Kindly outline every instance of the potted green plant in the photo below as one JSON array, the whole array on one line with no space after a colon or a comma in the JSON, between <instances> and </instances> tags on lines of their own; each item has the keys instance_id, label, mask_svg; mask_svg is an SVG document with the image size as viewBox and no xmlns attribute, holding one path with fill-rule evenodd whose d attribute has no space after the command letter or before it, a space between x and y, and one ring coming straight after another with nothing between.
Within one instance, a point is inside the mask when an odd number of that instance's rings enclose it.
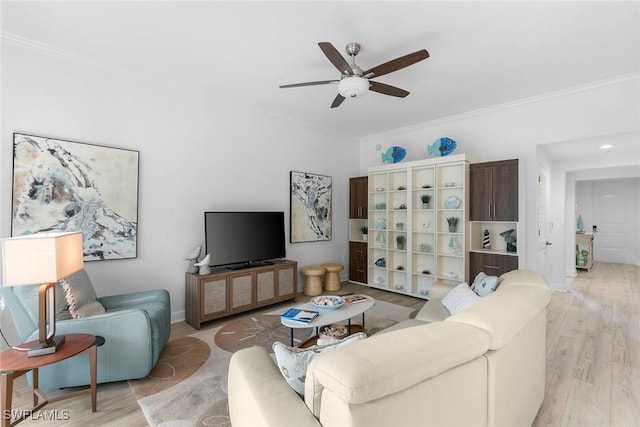
<instances>
[{"instance_id":1,"label":"potted green plant","mask_svg":"<svg viewBox=\"0 0 640 427\"><path fill-rule=\"evenodd\" d=\"M406 237L403 235L397 235L396 238L397 247L399 250L403 250L405 249Z\"/></svg>"},{"instance_id":2,"label":"potted green plant","mask_svg":"<svg viewBox=\"0 0 640 427\"><path fill-rule=\"evenodd\" d=\"M457 226L459 219L458 217L448 217L446 219L448 223L450 233L451 232L456 232Z\"/></svg>"},{"instance_id":3,"label":"potted green plant","mask_svg":"<svg viewBox=\"0 0 640 427\"><path fill-rule=\"evenodd\" d=\"M430 194L423 194L422 196L421 194L422 208L425 209L429 209L429 204L432 197Z\"/></svg>"},{"instance_id":4,"label":"potted green plant","mask_svg":"<svg viewBox=\"0 0 640 427\"><path fill-rule=\"evenodd\" d=\"M363 241L367 241L368 239L368 226L362 226L360 229L360 230L362 233L362 239Z\"/></svg>"}]
</instances>

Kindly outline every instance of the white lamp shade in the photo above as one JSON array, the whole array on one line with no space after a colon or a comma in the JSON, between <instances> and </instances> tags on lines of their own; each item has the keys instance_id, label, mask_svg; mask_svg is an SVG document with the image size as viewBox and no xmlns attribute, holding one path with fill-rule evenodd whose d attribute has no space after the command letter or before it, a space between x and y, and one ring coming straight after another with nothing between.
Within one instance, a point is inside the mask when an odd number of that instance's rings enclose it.
<instances>
[{"instance_id":1,"label":"white lamp shade","mask_svg":"<svg viewBox=\"0 0 640 427\"><path fill-rule=\"evenodd\" d=\"M2 239L2 246L3 286L12 286L49 283L55 282L83 268L83 248L81 232L68 232L66 233L43 233Z\"/></svg>"},{"instance_id":2,"label":"white lamp shade","mask_svg":"<svg viewBox=\"0 0 640 427\"><path fill-rule=\"evenodd\" d=\"M346 98L352 98L359 97L367 93L369 89L369 81L363 77L355 76L342 78L339 83L338 88L340 95Z\"/></svg>"}]
</instances>

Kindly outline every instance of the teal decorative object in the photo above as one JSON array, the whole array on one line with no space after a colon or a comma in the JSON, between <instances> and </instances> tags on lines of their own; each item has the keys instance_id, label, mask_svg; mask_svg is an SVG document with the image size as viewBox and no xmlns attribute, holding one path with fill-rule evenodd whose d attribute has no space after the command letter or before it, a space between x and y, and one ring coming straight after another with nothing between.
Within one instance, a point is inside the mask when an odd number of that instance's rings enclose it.
<instances>
[{"instance_id":1,"label":"teal decorative object","mask_svg":"<svg viewBox=\"0 0 640 427\"><path fill-rule=\"evenodd\" d=\"M398 146L394 146L389 148L386 152L381 154L382 162L391 163L397 163L401 161L405 158L406 154L406 150L402 147Z\"/></svg>"},{"instance_id":2,"label":"teal decorative object","mask_svg":"<svg viewBox=\"0 0 640 427\"><path fill-rule=\"evenodd\" d=\"M577 226L577 230L580 232L584 232L584 223L581 214L578 215Z\"/></svg>"},{"instance_id":3,"label":"teal decorative object","mask_svg":"<svg viewBox=\"0 0 640 427\"><path fill-rule=\"evenodd\" d=\"M437 140L430 145L427 146L427 154L435 156L445 156L452 153L457 147L457 142L450 138L446 137L442 137Z\"/></svg>"}]
</instances>

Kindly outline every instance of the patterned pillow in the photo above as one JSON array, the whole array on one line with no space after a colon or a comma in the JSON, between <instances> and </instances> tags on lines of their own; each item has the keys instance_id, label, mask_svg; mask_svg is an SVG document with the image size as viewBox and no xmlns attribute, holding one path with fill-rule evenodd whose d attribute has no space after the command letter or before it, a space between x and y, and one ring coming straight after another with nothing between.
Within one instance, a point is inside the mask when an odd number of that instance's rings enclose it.
<instances>
[{"instance_id":1,"label":"patterned pillow","mask_svg":"<svg viewBox=\"0 0 640 427\"><path fill-rule=\"evenodd\" d=\"M470 289L466 282L459 284L446 294L441 301L443 305L452 315L467 308L480 299L480 297Z\"/></svg>"},{"instance_id":2,"label":"patterned pillow","mask_svg":"<svg viewBox=\"0 0 640 427\"><path fill-rule=\"evenodd\" d=\"M77 318L88 317L105 313L105 309L97 300L97 296L88 276L83 269L60 281L65 293L66 301L69 307L69 312L73 318Z\"/></svg>"},{"instance_id":3,"label":"patterned pillow","mask_svg":"<svg viewBox=\"0 0 640 427\"><path fill-rule=\"evenodd\" d=\"M363 332L359 332L342 339L335 343L327 345L318 345L307 348L301 348L291 347L279 342L274 342L272 347L274 351L277 365L285 379L288 383L299 395L304 396L304 391L307 368L313 359L321 354L328 352L340 347L365 339L368 336Z\"/></svg>"},{"instance_id":4,"label":"patterned pillow","mask_svg":"<svg viewBox=\"0 0 640 427\"><path fill-rule=\"evenodd\" d=\"M497 276L487 276L484 272L480 272L475 278L471 288L478 296L482 297L487 295L495 291L499 284L499 280Z\"/></svg>"}]
</instances>

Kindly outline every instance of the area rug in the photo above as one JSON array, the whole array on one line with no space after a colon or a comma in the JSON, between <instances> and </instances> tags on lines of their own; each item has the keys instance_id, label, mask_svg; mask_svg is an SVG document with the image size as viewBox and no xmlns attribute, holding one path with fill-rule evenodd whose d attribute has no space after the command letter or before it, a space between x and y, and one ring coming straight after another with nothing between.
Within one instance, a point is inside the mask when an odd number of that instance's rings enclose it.
<instances>
[{"instance_id":1,"label":"area rug","mask_svg":"<svg viewBox=\"0 0 640 427\"><path fill-rule=\"evenodd\" d=\"M128 382L150 426L167 427L206 426L230 426L227 401L227 377L229 361L233 352L256 345L263 346L270 351L274 341L289 343L291 330L281 325L279 317L288 307L284 307L277 310L249 314L235 318L222 326L170 341L164 349L156 366L146 378ZM367 331L370 335L408 318L415 316L415 310L382 301L376 301L376 305L366 312L365 318ZM312 328L295 330L294 338L296 343L302 342L313 333Z\"/></svg>"}]
</instances>

